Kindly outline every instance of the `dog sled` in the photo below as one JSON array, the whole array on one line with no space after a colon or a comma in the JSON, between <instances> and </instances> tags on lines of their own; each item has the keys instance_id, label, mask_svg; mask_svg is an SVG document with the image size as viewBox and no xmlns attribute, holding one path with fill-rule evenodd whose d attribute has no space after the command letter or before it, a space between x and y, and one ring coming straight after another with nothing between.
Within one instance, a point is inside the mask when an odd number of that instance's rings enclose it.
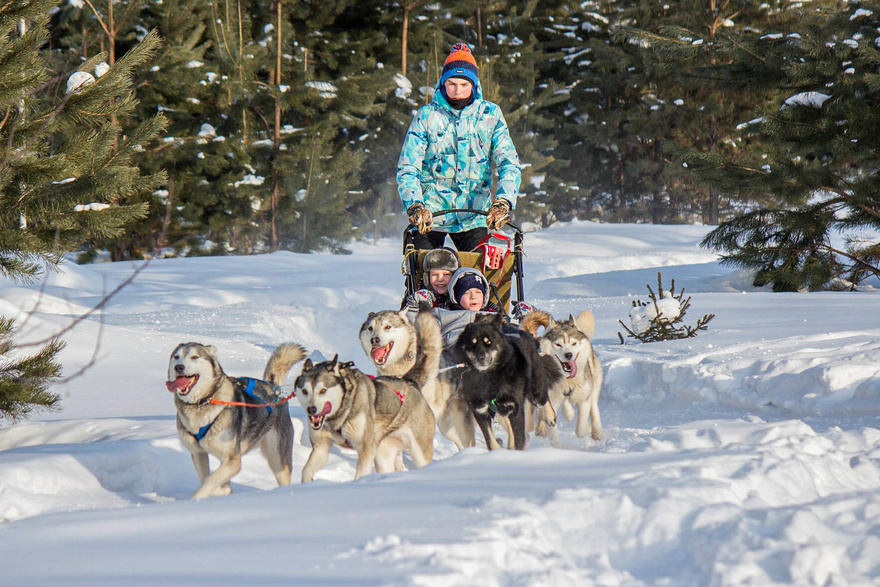
<instances>
[{"instance_id":1,"label":"dog sled","mask_svg":"<svg viewBox=\"0 0 880 587\"><path fill-rule=\"evenodd\" d=\"M492 232L477 246L476 251L458 252L463 267L472 267L482 272L489 284L489 298L508 314L511 306L512 296L516 296L514 301L523 301L523 232L515 223L508 221L505 226L513 230L513 238L501 232ZM401 270L405 276L406 296L416 291L421 283L424 257L429 251L425 249L416 249L413 242L413 235L416 228L413 224L409 224L403 234L403 260ZM450 209L432 213L435 218L451 213L464 212L487 216L487 211L472 209Z\"/></svg>"}]
</instances>

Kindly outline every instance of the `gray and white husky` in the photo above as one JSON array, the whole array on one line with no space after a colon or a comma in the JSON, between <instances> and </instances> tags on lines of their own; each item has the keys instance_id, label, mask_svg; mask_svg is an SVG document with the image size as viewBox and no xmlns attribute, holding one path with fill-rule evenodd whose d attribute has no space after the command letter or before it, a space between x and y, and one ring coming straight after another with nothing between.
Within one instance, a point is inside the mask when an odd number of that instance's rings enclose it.
<instances>
[{"instance_id":1,"label":"gray and white husky","mask_svg":"<svg viewBox=\"0 0 880 587\"><path fill-rule=\"evenodd\" d=\"M387 310L369 314L360 329L359 338L364 351L370 357L380 376L403 377L413 369L420 353L437 357L437 368L428 371L420 389L431 408L440 433L455 444L458 449L474 446L474 435L475 423L465 400L460 391L460 380L455 380L460 371L452 370L438 374L441 357L443 345L439 324L430 309L420 309L411 324L406 310L398 312Z\"/></svg>"},{"instance_id":2,"label":"gray and white husky","mask_svg":"<svg viewBox=\"0 0 880 587\"><path fill-rule=\"evenodd\" d=\"M589 433L594 440L602 440L603 434L598 402L603 378L601 366L591 343L595 330L594 314L588 310L581 312L576 319L570 315L566 321L556 321L545 311L537 310L522 318L521 328L535 335L540 325L546 328L540 339L542 353L557 357L566 378L549 390L550 404L558 412L561 406L563 415L569 422L574 419L574 408L577 408L576 435L581 439ZM535 434L544 436L547 432L553 445L559 445L558 429L551 419L540 412ZM532 417L528 422L535 422Z\"/></svg>"},{"instance_id":3,"label":"gray and white husky","mask_svg":"<svg viewBox=\"0 0 880 587\"><path fill-rule=\"evenodd\" d=\"M268 360L262 380L231 377L225 374L218 360L216 347L191 342L178 345L170 356L166 386L174 395L177 417L177 431L182 442L190 453L201 486L191 496L195 499L231 493L230 481L240 471L242 455L259 445L280 487L291 483L293 429L286 402L269 407L249 407L228 404L254 404L261 406L279 401L279 387L292 366L307 356L305 350L297 344L287 343L280 345ZM211 473L209 467L209 454L219 459L220 465Z\"/></svg>"},{"instance_id":4,"label":"gray and white husky","mask_svg":"<svg viewBox=\"0 0 880 587\"><path fill-rule=\"evenodd\" d=\"M314 364L308 358L294 386L295 392L308 417L308 431L312 449L302 472L302 483L313 481L314 476L327 462L330 448L333 444L354 449L358 455L355 479L370 473L374 464L378 473L393 472L402 461L402 452L407 451L418 468L431 462L433 457L433 438L435 425L433 413L419 390L416 378L371 377L354 368L351 363L340 363L335 356L332 360Z\"/></svg>"}]
</instances>

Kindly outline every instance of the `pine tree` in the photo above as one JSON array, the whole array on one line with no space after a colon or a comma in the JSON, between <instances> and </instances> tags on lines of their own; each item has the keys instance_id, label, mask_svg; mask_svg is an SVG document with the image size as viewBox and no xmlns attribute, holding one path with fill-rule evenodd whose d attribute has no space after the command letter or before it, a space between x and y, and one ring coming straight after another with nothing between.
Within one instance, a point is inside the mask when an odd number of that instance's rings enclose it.
<instances>
[{"instance_id":1,"label":"pine tree","mask_svg":"<svg viewBox=\"0 0 880 587\"><path fill-rule=\"evenodd\" d=\"M875 153L880 143L880 86L877 75L880 53L873 42L880 19L876 2L851 5L812 6L796 12L798 20L770 34L723 44L716 49L729 65L717 68L716 78L727 84L734 80L753 88L787 92L774 108L756 113L742 132L755 140L746 160L736 161L701 151L683 151L688 166L705 181L746 198L771 193L780 204L756 207L721 225L706 237L703 244L720 252L726 263L755 270L755 285L772 284L774 291L815 290L832 286L852 288L867 277L880 275L880 246L872 239L860 238L859 232L880 227L879 167Z\"/></svg>"},{"instance_id":2,"label":"pine tree","mask_svg":"<svg viewBox=\"0 0 880 587\"><path fill-rule=\"evenodd\" d=\"M664 85L649 76L638 48L611 34L623 23L650 26L663 17L663 5L619 0L615 2L584 2L576 10L554 15L546 28L555 34L545 35L544 48L555 48L560 54L550 75L564 84L570 98L553 109L560 147L555 154L573 163L559 172L560 189L553 205L555 215L564 220L575 216L620 221L651 220L656 222L673 220L676 214L674 207L663 202L670 197L666 180L667 163L662 155L662 141L676 124L677 108L664 92Z\"/></svg>"},{"instance_id":3,"label":"pine tree","mask_svg":"<svg viewBox=\"0 0 880 587\"><path fill-rule=\"evenodd\" d=\"M721 190L716 186L697 182L680 164L682 159L676 155L681 145L722 156L731 161L738 161L744 151L744 139L736 127L758 108L767 105L773 94L744 90L749 82L741 77L741 72L730 70L730 79L724 80L721 65L728 62L727 49L758 38L771 26L773 31L788 28L794 13L784 2L764 2L760 0L742 0L734 4L703 0L685 0L665 7L661 16L648 28L637 29L640 25L622 27L616 37L639 47L648 77L659 87L660 111L674 106L678 113L669 119L669 130L662 138L663 157L671 163L664 174L664 184L681 204L700 211L704 221L715 224L746 204L735 192Z\"/></svg>"},{"instance_id":4,"label":"pine tree","mask_svg":"<svg viewBox=\"0 0 880 587\"><path fill-rule=\"evenodd\" d=\"M550 115L552 107L569 101L569 89L550 75L554 62L561 58L561 53L547 47L543 38L554 21L554 16L564 12L556 3L546 3L537 8L528 5L521 9L512 5L509 10L488 11L490 5L478 2L474 16L484 18L477 31L478 39L481 34L490 56L486 59L480 73L486 98L499 104L505 114L511 135L523 166L521 192L514 215L514 220L539 222L545 226L549 221L548 211L568 186L558 180L558 171L569 164L557 151L558 143L554 119Z\"/></svg>"},{"instance_id":5,"label":"pine tree","mask_svg":"<svg viewBox=\"0 0 880 587\"><path fill-rule=\"evenodd\" d=\"M229 77L233 72L218 55L221 51L212 40L208 29L224 26L216 21L216 11L200 0L169 0L151 7L151 22L164 40L162 49L150 65L139 72L138 91L141 118L147 118L159 109L169 121L167 135L147 148L140 160L143 169L152 170L165 169L169 175L167 184L149 196L150 214L148 222L140 224L138 233L131 234L132 243L143 241L145 250L152 250L154 254L169 254L168 248L173 247L176 253L198 254L203 253L225 254L230 251L251 252L260 236L254 236L253 203L250 197L242 195L236 186L252 182L251 149L241 139L237 116L229 116Z\"/></svg>"},{"instance_id":6,"label":"pine tree","mask_svg":"<svg viewBox=\"0 0 880 587\"><path fill-rule=\"evenodd\" d=\"M145 215L145 207L120 204L128 196L153 189L162 179L161 175L143 176L131 162L136 153L162 128L161 117L149 121L123 138L118 120L130 114L135 105L130 89L131 71L146 60L155 49L159 39L149 34L141 45L110 68L96 67L107 56L100 54L84 62L74 74L51 77L40 50L47 38L47 21L55 0L24 0L7 3L0 10L0 110L4 113L0 122L0 274L13 280L32 281L38 278L44 267L59 264L63 254L77 249L88 237L111 237L121 232L126 224ZM14 322L4 317L0 323L0 415L14 420L27 415L36 409L56 407L59 398L46 390L61 372L54 358L64 345L53 339L32 356L21 357L13 338Z\"/></svg>"},{"instance_id":7,"label":"pine tree","mask_svg":"<svg viewBox=\"0 0 880 587\"><path fill-rule=\"evenodd\" d=\"M342 0L314 5L299 3L213 2L210 27L211 49L204 57L218 75L210 85L216 93L212 103L223 119L215 128L225 140L227 158L248 171L239 178L221 177L212 183L214 193L191 194L190 203L199 198L204 204L192 206L204 216L212 208L217 222L211 224L212 241L224 244L225 250L251 252L283 248L300 251L328 249L339 253L353 236L352 221L357 204L371 194L358 188L367 150L361 138L371 130L369 117L381 111L383 94L391 93L390 74L380 70L371 55L375 46L386 43L350 15L356 4L350 0ZM214 204L217 193L229 193Z\"/></svg>"},{"instance_id":8,"label":"pine tree","mask_svg":"<svg viewBox=\"0 0 880 587\"><path fill-rule=\"evenodd\" d=\"M290 59L281 61L283 79L290 89L281 94L282 120L296 131L288 135L273 156L273 173L280 185L278 236L278 246L299 251L327 250L346 253L345 245L358 234L352 227L356 219L365 217L364 208L374 195L370 187L382 179L367 164L375 147L384 148L383 114L394 89L393 69L381 67L376 55L389 55L387 39L367 24L379 16L371 7L348 0L340 0L316 6L292 5L287 46L294 48Z\"/></svg>"},{"instance_id":9,"label":"pine tree","mask_svg":"<svg viewBox=\"0 0 880 587\"><path fill-rule=\"evenodd\" d=\"M77 67L82 60L93 59L99 54L99 67L113 66L121 56L135 47L144 40L150 30L156 30L156 8L160 11L164 8L164 2L153 6L144 0L96 0L88 2L68 2L61 5L53 17L51 30L52 44L68 50L52 52L54 68ZM88 261L100 252L108 250L112 261L141 258L155 251L163 207L156 202L157 195L142 191L127 195L123 203L133 206L140 206L147 210L146 216L128 225L126 231L111 237L90 238L87 249L80 254L80 261ZM148 143L133 157L133 162L148 175L164 173L161 158L157 158L152 143ZM137 132L137 128L156 114L155 107L145 113L143 104L137 103L134 109L119 120L122 134L126 135ZM142 62L130 72L135 78L135 86L141 88L145 83L139 72L148 65ZM157 56L151 57L150 64L174 48L158 45ZM177 1L171 0L169 5L176 5Z\"/></svg>"},{"instance_id":10,"label":"pine tree","mask_svg":"<svg viewBox=\"0 0 880 587\"><path fill-rule=\"evenodd\" d=\"M43 346L36 354L22 356L13 339L14 330L14 320L0 316L0 417L14 421L25 418L36 411L57 409L60 402L60 396L49 391L49 385L61 375L61 367L55 360L57 353L64 348L64 343L56 339Z\"/></svg>"}]
</instances>

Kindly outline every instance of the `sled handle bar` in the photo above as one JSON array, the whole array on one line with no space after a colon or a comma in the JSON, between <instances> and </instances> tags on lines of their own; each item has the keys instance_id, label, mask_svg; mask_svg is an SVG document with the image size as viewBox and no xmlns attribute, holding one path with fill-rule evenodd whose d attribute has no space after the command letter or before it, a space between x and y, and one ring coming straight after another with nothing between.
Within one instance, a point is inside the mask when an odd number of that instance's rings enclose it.
<instances>
[{"instance_id":1,"label":"sled handle bar","mask_svg":"<svg viewBox=\"0 0 880 587\"><path fill-rule=\"evenodd\" d=\"M434 218L448 214L460 212L464 212L487 216L488 212L484 210L472 209L450 209L446 210L442 210L437 212L432 212ZM511 227L517 234L522 234L523 232L520 227L511 221L507 221L506 225ZM416 228L414 224L409 224L404 232L408 232Z\"/></svg>"}]
</instances>

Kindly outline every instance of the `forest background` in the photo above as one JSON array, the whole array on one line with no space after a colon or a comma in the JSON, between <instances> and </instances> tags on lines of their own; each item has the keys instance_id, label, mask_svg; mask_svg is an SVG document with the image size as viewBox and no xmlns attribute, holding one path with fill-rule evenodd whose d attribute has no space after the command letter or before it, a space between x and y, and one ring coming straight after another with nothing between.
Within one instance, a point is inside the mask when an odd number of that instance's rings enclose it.
<instances>
[{"instance_id":1,"label":"forest background","mask_svg":"<svg viewBox=\"0 0 880 587\"><path fill-rule=\"evenodd\" d=\"M856 23L853 3L819 1L806 3L698 0L675 2L630 0L572 3L553 0L355 1L68 0L50 9L48 42L41 48L52 79L40 90L60 100L72 71L89 71L102 62L111 65L155 30L163 42L129 72L137 105L120 121L122 138L160 114L167 127L131 157L142 175L168 174L154 189L115 199L116 206L139 206L147 212L114 235L89 240L80 259L86 260L106 251L113 261L171 254L246 254L276 250L344 252L351 239L399 234L405 223L394 180L399 149L414 111L429 100L450 46L461 39L473 46L486 99L501 104L524 166L522 194L514 219L543 226L573 217L610 222L717 223L769 205L784 205L786 195L763 180L761 189L750 189L741 169L755 171L766 181L768 153L784 150L787 139L743 123L779 118L779 107L791 94L828 83L815 72L781 71L794 48L791 39L812 39L838 66L843 58L827 47L827 37L850 38L859 26L876 34L876 18L866 9ZM685 162L690 157L718 157L741 170L735 178L707 182ZM815 195L815 185L797 192L798 204ZM843 75L841 66L823 75ZM858 50L836 42L837 50Z\"/></svg>"},{"instance_id":2,"label":"forest background","mask_svg":"<svg viewBox=\"0 0 880 587\"><path fill-rule=\"evenodd\" d=\"M556 0L496 0L404 1L10 0L0 7L0 275L22 282L37 281L64 259L114 261L174 256L249 254L277 251L346 253L352 240L399 235L406 223L394 182L399 149L415 110L429 101L450 45L463 40L473 47L485 98L501 105L523 164L523 181L514 220L530 230L575 218L603 222L702 223L714 226L702 242L728 264L751 270L754 286L770 285L775 292L870 288L880 272L880 8L877 1L612 0L574 4ZM60 377L61 335L19 347L14 340L16 321L28 320L25 312L0 319L0 415L14 419L59 401L47 386ZM11 359L19 351L37 348L37 354Z\"/></svg>"}]
</instances>

